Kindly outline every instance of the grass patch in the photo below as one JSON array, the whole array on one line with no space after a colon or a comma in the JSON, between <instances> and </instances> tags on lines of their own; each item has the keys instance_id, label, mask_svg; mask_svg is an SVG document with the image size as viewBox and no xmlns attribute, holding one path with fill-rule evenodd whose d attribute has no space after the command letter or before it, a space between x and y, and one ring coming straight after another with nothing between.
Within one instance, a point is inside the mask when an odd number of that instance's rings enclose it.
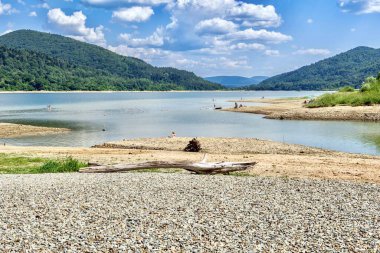
<instances>
[{"instance_id":1,"label":"grass patch","mask_svg":"<svg viewBox=\"0 0 380 253\"><path fill-rule=\"evenodd\" d=\"M255 177L258 175L247 172L232 172L228 175L232 176L241 177Z\"/></svg>"},{"instance_id":2,"label":"grass patch","mask_svg":"<svg viewBox=\"0 0 380 253\"><path fill-rule=\"evenodd\" d=\"M343 88L339 89L339 92L353 92L356 90L352 87L350 86L344 86L346 87L341 87Z\"/></svg>"},{"instance_id":3,"label":"grass patch","mask_svg":"<svg viewBox=\"0 0 380 253\"><path fill-rule=\"evenodd\" d=\"M79 161L70 157L63 160L51 160L44 158L18 157L13 156L4 154L0 154L0 174L30 174L53 173L78 172L80 168L87 166L86 164Z\"/></svg>"},{"instance_id":4,"label":"grass patch","mask_svg":"<svg viewBox=\"0 0 380 253\"><path fill-rule=\"evenodd\" d=\"M346 87L342 88L339 92L331 94L325 94L311 101L311 102L305 106L310 108L325 107L330 107L338 105L361 106L369 106L377 104L380 104L380 75L376 78L372 77L368 78L359 91L352 90L352 87Z\"/></svg>"}]
</instances>

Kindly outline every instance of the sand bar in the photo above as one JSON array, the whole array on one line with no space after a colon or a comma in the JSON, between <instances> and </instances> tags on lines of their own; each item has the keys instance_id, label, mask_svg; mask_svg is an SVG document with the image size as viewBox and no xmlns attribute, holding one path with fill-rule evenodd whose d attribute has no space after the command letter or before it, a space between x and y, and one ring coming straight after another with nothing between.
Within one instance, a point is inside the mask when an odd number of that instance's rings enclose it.
<instances>
[{"instance_id":1,"label":"sand bar","mask_svg":"<svg viewBox=\"0 0 380 253\"><path fill-rule=\"evenodd\" d=\"M308 108L304 107L304 103L305 99L263 99L241 100L236 101L237 103L247 105L238 109L231 108L223 109L225 111L260 114L265 115L265 118L272 119L299 120L343 120L366 121L380 121L380 105L368 106L359 106L355 107L349 106L340 106L317 108ZM246 103L263 103L263 106L251 106Z\"/></svg>"},{"instance_id":2,"label":"sand bar","mask_svg":"<svg viewBox=\"0 0 380 253\"><path fill-rule=\"evenodd\" d=\"M380 158L375 156L337 152L297 145L286 144L277 142L252 139L228 138L198 138L205 149L200 153L189 153L181 151L191 138L155 138L130 140L108 143L97 148L48 147L36 147L0 146L0 153L37 157L45 157L52 158L72 156L83 161L96 162L104 164L131 163L150 161L175 161L180 160L201 161L204 153L208 153L208 161L212 162L223 161L255 161L259 163L247 173L251 175L260 176L343 180L348 180L358 182L380 183Z\"/></svg>"},{"instance_id":3,"label":"sand bar","mask_svg":"<svg viewBox=\"0 0 380 253\"><path fill-rule=\"evenodd\" d=\"M40 126L35 126L19 124L5 123L0 123L0 138L12 138L28 136L36 136L53 134L57 134L66 133L70 131L70 129L64 128L42 127Z\"/></svg>"}]
</instances>

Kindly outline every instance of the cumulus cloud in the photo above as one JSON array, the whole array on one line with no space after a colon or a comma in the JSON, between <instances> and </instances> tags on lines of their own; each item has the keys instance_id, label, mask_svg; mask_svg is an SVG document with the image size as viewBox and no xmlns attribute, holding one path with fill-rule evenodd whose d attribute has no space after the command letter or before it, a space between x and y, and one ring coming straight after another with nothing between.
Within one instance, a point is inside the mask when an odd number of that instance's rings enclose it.
<instances>
[{"instance_id":1,"label":"cumulus cloud","mask_svg":"<svg viewBox=\"0 0 380 253\"><path fill-rule=\"evenodd\" d=\"M12 10L13 10L11 5L6 3L2 3L2 1L0 0L0 15L5 14L9 14L13 12Z\"/></svg>"},{"instance_id":2,"label":"cumulus cloud","mask_svg":"<svg viewBox=\"0 0 380 253\"><path fill-rule=\"evenodd\" d=\"M248 26L276 27L277 27L282 23L282 19L276 12L274 6L270 5L266 6L240 2L239 1L232 9L228 11L228 16L232 17L238 20L243 20L243 25Z\"/></svg>"},{"instance_id":3,"label":"cumulus cloud","mask_svg":"<svg viewBox=\"0 0 380 253\"><path fill-rule=\"evenodd\" d=\"M233 45L232 46L231 44L230 49L236 50L234 49L245 50L265 50L266 48L266 46L262 44L258 43L238 43Z\"/></svg>"},{"instance_id":4,"label":"cumulus cloud","mask_svg":"<svg viewBox=\"0 0 380 253\"><path fill-rule=\"evenodd\" d=\"M153 9L151 7L147 7L135 6L136 7L127 8L123 8L113 12L112 16L113 18L121 21L130 22L143 22L149 20L149 19L154 13Z\"/></svg>"},{"instance_id":5,"label":"cumulus cloud","mask_svg":"<svg viewBox=\"0 0 380 253\"><path fill-rule=\"evenodd\" d=\"M36 8L46 9L50 9L50 7L48 3L44 2L44 3L39 4L32 6Z\"/></svg>"},{"instance_id":6,"label":"cumulus cloud","mask_svg":"<svg viewBox=\"0 0 380 253\"><path fill-rule=\"evenodd\" d=\"M265 41L271 43L279 43L286 42L292 40L292 37L288 35L283 34L279 32L269 31L264 29L256 30L255 30L251 28L249 29L243 30L231 33L225 36L226 39L235 40L256 40Z\"/></svg>"},{"instance_id":7,"label":"cumulus cloud","mask_svg":"<svg viewBox=\"0 0 380 253\"><path fill-rule=\"evenodd\" d=\"M31 11L33 12L30 12L28 16L33 17L37 17L37 13L35 11Z\"/></svg>"},{"instance_id":8,"label":"cumulus cloud","mask_svg":"<svg viewBox=\"0 0 380 253\"><path fill-rule=\"evenodd\" d=\"M332 53L327 49L318 49L312 48L310 49L301 49L294 52L294 54L303 55L328 55Z\"/></svg>"},{"instance_id":9,"label":"cumulus cloud","mask_svg":"<svg viewBox=\"0 0 380 253\"><path fill-rule=\"evenodd\" d=\"M195 26L195 30L198 34L205 35L216 35L225 34L233 32L237 29L238 26L234 23L220 18L212 18L214 19L203 20L200 22Z\"/></svg>"},{"instance_id":10,"label":"cumulus cloud","mask_svg":"<svg viewBox=\"0 0 380 253\"><path fill-rule=\"evenodd\" d=\"M380 13L380 0L339 0L339 4L343 11L348 12L354 12L358 14L359 14Z\"/></svg>"},{"instance_id":11,"label":"cumulus cloud","mask_svg":"<svg viewBox=\"0 0 380 253\"><path fill-rule=\"evenodd\" d=\"M265 50L265 55L270 56L276 56L280 55L280 52L277 50Z\"/></svg>"},{"instance_id":12,"label":"cumulus cloud","mask_svg":"<svg viewBox=\"0 0 380 253\"><path fill-rule=\"evenodd\" d=\"M57 8L49 11L47 15L49 24L63 33L69 36L78 40L96 44L101 45L105 45L106 42L103 31L103 26L99 26L95 28L91 28L87 27L85 23L87 18L82 11L75 12L71 15L66 15L61 9Z\"/></svg>"},{"instance_id":13,"label":"cumulus cloud","mask_svg":"<svg viewBox=\"0 0 380 253\"><path fill-rule=\"evenodd\" d=\"M164 28L159 26L153 34L145 38L135 38L130 34L120 34L120 38L127 43L125 44L132 47L134 47L151 46L156 47L162 46L164 43Z\"/></svg>"},{"instance_id":14,"label":"cumulus cloud","mask_svg":"<svg viewBox=\"0 0 380 253\"><path fill-rule=\"evenodd\" d=\"M154 5L167 4L172 2L172 0L82 0L83 3L96 6L112 7L119 6L125 6L131 4L151 5Z\"/></svg>"},{"instance_id":15,"label":"cumulus cloud","mask_svg":"<svg viewBox=\"0 0 380 253\"><path fill-rule=\"evenodd\" d=\"M0 32L0 36L4 35L8 33L13 32L14 31L10 29L5 31L1 33Z\"/></svg>"}]
</instances>

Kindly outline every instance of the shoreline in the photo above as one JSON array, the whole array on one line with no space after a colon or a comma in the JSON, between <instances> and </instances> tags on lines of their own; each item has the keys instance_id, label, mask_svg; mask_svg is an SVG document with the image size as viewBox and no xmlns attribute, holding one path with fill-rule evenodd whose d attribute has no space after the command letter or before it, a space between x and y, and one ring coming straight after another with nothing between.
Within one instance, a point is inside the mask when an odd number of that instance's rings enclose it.
<instances>
[{"instance_id":1,"label":"shoreline","mask_svg":"<svg viewBox=\"0 0 380 253\"><path fill-rule=\"evenodd\" d=\"M28 125L21 124L5 123L1 123L0 121L0 138L6 139L9 138L14 138L30 136L40 136L45 135L60 134L67 133L72 130L67 128L63 128L47 127Z\"/></svg>"},{"instance_id":2,"label":"shoreline","mask_svg":"<svg viewBox=\"0 0 380 253\"><path fill-rule=\"evenodd\" d=\"M244 106L240 108L226 108L221 111L248 113L264 115L264 118L282 120L325 120L356 121L376 122L380 121L380 105L368 106L356 106L358 107L346 106L323 107L317 108L308 108L304 107L305 98L285 99L263 99L241 100L232 101L230 102L245 103L259 103L264 104L259 106Z\"/></svg>"},{"instance_id":3,"label":"shoreline","mask_svg":"<svg viewBox=\"0 0 380 253\"><path fill-rule=\"evenodd\" d=\"M182 151L192 137L177 137L175 138L153 138L135 139L105 143L94 148L74 147L0 146L0 153L15 156L39 157L52 159L72 157L81 161L104 164L131 163L136 163L144 161L179 161L186 160L194 162L200 162L206 152L209 162L257 162L258 164L242 174L248 176L271 177L302 179L316 179L373 183L380 184L380 158L376 156L338 152L298 145L248 138L198 138L203 148L200 153L190 153Z\"/></svg>"},{"instance_id":4,"label":"shoreline","mask_svg":"<svg viewBox=\"0 0 380 253\"><path fill-rule=\"evenodd\" d=\"M150 90L142 91L114 91L110 90L98 91L75 90L71 91L0 91L0 94L48 94L53 93L51 94L58 93L156 93L154 92L161 93L183 93L204 92L251 92L253 91L249 91L239 90L238 91L232 90L180 90L160 91L148 91Z\"/></svg>"}]
</instances>

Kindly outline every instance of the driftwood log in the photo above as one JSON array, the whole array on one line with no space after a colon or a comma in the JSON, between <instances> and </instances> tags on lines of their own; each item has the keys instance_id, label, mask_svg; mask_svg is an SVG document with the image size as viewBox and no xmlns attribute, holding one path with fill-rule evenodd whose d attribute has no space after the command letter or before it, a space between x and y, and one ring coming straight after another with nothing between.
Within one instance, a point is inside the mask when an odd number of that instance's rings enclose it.
<instances>
[{"instance_id":1,"label":"driftwood log","mask_svg":"<svg viewBox=\"0 0 380 253\"><path fill-rule=\"evenodd\" d=\"M171 162L161 161L154 161L141 163L129 164L104 165L98 164L89 164L89 167L84 168L80 169L79 173L106 173L125 172L137 170L150 169L154 169L158 168L162 169L175 168L180 168L198 174L227 174L230 172L243 171L248 169L256 164L256 162L212 162L210 163L206 162L206 156L202 161L197 163L193 163L188 161Z\"/></svg>"}]
</instances>

